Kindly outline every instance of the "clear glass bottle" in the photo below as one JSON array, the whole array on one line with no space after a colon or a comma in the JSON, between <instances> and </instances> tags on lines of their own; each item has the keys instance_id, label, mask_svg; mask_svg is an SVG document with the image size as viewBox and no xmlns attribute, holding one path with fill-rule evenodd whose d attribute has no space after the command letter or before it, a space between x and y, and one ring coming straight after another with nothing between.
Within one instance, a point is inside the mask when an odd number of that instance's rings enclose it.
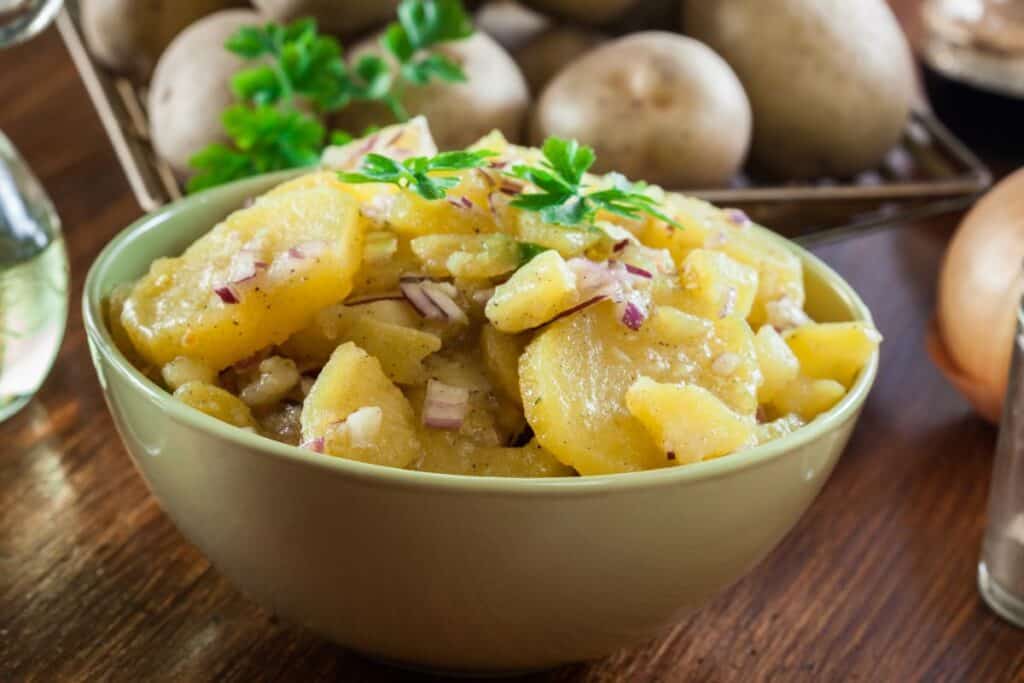
<instances>
[{"instance_id":1,"label":"clear glass bottle","mask_svg":"<svg viewBox=\"0 0 1024 683\"><path fill-rule=\"evenodd\" d=\"M1012 357L1009 386L1005 400L994 462L989 496L988 519L978 571L978 582L981 595L994 611L1018 626L1024 627L1024 309L1018 309L1017 333Z\"/></svg>"},{"instance_id":2,"label":"clear glass bottle","mask_svg":"<svg viewBox=\"0 0 1024 683\"><path fill-rule=\"evenodd\" d=\"M0 48L15 44L30 39L46 28L54 19L62 7L64 0L0 0Z\"/></svg>"},{"instance_id":3,"label":"clear glass bottle","mask_svg":"<svg viewBox=\"0 0 1024 683\"><path fill-rule=\"evenodd\" d=\"M27 403L36 392L51 369L64 335L68 306L68 264L57 213L42 187L7 138L0 132L0 422L11 416Z\"/></svg>"}]
</instances>

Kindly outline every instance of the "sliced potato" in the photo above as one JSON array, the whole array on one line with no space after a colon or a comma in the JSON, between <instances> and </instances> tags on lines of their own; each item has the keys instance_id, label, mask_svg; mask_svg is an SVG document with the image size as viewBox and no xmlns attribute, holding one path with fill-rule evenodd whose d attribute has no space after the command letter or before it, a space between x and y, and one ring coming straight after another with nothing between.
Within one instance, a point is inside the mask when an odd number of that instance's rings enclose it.
<instances>
[{"instance_id":1,"label":"sliced potato","mask_svg":"<svg viewBox=\"0 0 1024 683\"><path fill-rule=\"evenodd\" d=\"M485 309L485 316L500 332L515 333L535 327L549 321L562 311L571 307L577 299L576 277L556 251L550 250L537 255L527 264L515 272L510 279L496 288Z\"/></svg>"},{"instance_id":2,"label":"sliced potato","mask_svg":"<svg viewBox=\"0 0 1024 683\"><path fill-rule=\"evenodd\" d=\"M329 182L322 186L285 191L259 199L252 207L235 212L188 248L181 257L158 259L135 286L122 310L122 322L136 349L149 362L161 366L182 355L193 358L219 370L281 341L310 324L317 311L341 300L349 293L360 260L362 235L357 222L358 208L340 183Z\"/></svg>"},{"instance_id":3,"label":"sliced potato","mask_svg":"<svg viewBox=\"0 0 1024 683\"><path fill-rule=\"evenodd\" d=\"M515 403L521 405L519 374L519 361L530 339L529 335L512 335L501 332L491 325L483 325L480 338L482 354L489 376L497 388L509 399Z\"/></svg>"},{"instance_id":4,"label":"sliced potato","mask_svg":"<svg viewBox=\"0 0 1024 683\"><path fill-rule=\"evenodd\" d=\"M217 419L237 427L256 428L256 422L249 407L237 397L224 389L202 381L191 381L180 386L173 393L174 398L197 410Z\"/></svg>"},{"instance_id":5,"label":"sliced potato","mask_svg":"<svg viewBox=\"0 0 1024 683\"><path fill-rule=\"evenodd\" d=\"M752 417L757 407L756 392L760 378L753 347L752 334L745 322L731 317L711 322L668 307L659 307L638 332L630 331L617 319L612 303L604 301L549 325L530 343L520 362L520 379L525 415L541 446L584 475L649 469L666 465L666 454L626 406L625 393L638 377L645 375L659 382L700 384L741 416Z\"/></svg>"},{"instance_id":6,"label":"sliced potato","mask_svg":"<svg viewBox=\"0 0 1024 683\"><path fill-rule=\"evenodd\" d=\"M801 372L808 377L834 380L848 388L852 385L857 376L876 351L882 337L873 326L864 322L843 322L806 325L787 332L784 339L799 361Z\"/></svg>"},{"instance_id":7,"label":"sliced potato","mask_svg":"<svg viewBox=\"0 0 1024 683\"><path fill-rule=\"evenodd\" d=\"M402 393L383 372L380 362L349 341L338 347L318 376L304 403L301 419L303 441L309 443L322 439L322 451L327 454L365 462L396 467L406 467L421 455L412 407ZM345 420L362 408L378 408L382 413L374 433L359 435L348 429Z\"/></svg>"},{"instance_id":8,"label":"sliced potato","mask_svg":"<svg viewBox=\"0 0 1024 683\"><path fill-rule=\"evenodd\" d=\"M843 398L846 392L845 387L838 382L830 379L815 379L801 375L790 382L777 394L771 404L776 414L781 415L795 414L805 421L810 421L820 414L830 409Z\"/></svg>"},{"instance_id":9,"label":"sliced potato","mask_svg":"<svg viewBox=\"0 0 1024 683\"><path fill-rule=\"evenodd\" d=\"M748 417L742 417L734 412L712 393L697 385L658 383L646 377L639 377L626 392L626 403L630 412L645 428L663 453L668 464L687 464L727 454L749 443L753 434L754 422Z\"/></svg>"},{"instance_id":10,"label":"sliced potato","mask_svg":"<svg viewBox=\"0 0 1024 683\"><path fill-rule=\"evenodd\" d=\"M800 369L800 363L795 355L783 339L773 327L765 324L757 333L754 340L754 344L763 380L758 392L758 400L762 403L768 403L793 380L798 376Z\"/></svg>"}]
</instances>

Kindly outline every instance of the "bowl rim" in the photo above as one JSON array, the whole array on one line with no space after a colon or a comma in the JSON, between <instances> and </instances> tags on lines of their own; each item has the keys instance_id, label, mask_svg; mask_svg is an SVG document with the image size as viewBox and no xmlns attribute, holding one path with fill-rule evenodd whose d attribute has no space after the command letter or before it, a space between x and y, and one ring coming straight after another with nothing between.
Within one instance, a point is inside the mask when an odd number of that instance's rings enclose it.
<instances>
[{"instance_id":1,"label":"bowl rim","mask_svg":"<svg viewBox=\"0 0 1024 683\"><path fill-rule=\"evenodd\" d=\"M717 478L760 466L812 442L857 416L876 377L879 361L878 350L838 404L794 432L764 444L714 459L672 468L632 472L572 477L523 478L436 473L390 467L318 454L233 427L173 399L172 395L135 368L116 346L104 320L100 282L108 269L128 252L138 238L159 228L175 216L205 205L229 204L298 174L289 170L242 180L180 199L138 219L116 235L97 256L88 270L82 296L83 321L97 374L102 372L98 352L107 365L175 422L209 433L226 442L262 456L277 458L382 485L460 492L483 492L516 495L564 495L601 493L614 490L650 488ZM805 267L813 268L853 312L852 320L874 323L870 311L852 287L828 265L807 250L769 230L755 226L796 253ZM100 383L105 397L109 394L105 382Z\"/></svg>"}]
</instances>

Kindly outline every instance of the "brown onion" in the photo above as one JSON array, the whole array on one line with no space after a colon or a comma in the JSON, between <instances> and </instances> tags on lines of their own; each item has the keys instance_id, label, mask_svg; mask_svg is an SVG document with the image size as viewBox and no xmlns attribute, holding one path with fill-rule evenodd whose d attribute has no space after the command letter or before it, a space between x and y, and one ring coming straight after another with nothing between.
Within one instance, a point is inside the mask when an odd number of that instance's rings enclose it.
<instances>
[{"instance_id":1,"label":"brown onion","mask_svg":"<svg viewBox=\"0 0 1024 683\"><path fill-rule=\"evenodd\" d=\"M940 344L933 344L933 357L978 411L988 420L997 423L1007 386L1016 315L1024 286L1024 168L1003 180L977 203L962 221L947 250L939 282L937 324Z\"/></svg>"}]
</instances>

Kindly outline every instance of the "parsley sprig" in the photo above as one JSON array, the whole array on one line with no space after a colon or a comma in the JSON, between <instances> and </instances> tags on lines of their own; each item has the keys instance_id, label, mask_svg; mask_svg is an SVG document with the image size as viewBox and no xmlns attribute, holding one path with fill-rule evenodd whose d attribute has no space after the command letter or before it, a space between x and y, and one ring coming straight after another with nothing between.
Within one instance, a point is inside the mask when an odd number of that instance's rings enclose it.
<instances>
[{"instance_id":1,"label":"parsley sprig","mask_svg":"<svg viewBox=\"0 0 1024 683\"><path fill-rule=\"evenodd\" d=\"M471 36L474 27L459 0L403 0L399 6L397 21L389 25L380 41L384 55L365 54L349 66L337 39L319 34L315 20L301 19L287 25L276 24L242 27L228 39L224 47L242 58L260 63L244 68L232 78L231 88L239 102L224 111L222 121L228 144L218 143L204 148L189 161L196 171L188 183L190 193L254 174L315 164L329 136L320 119L357 101L376 101L385 105L399 122L410 118L402 103L402 94L407 86L422 86L434 80L458 82L467 80L460 67L442 54L430 51L437 45ZM346 133L334 130L329 139L336 145L352 138Z\"/></svg>"},{"instance_id":2,"label":"parsley sprig","mask_svg":"<svg viewBox=\"0 0 1024 683\"><path fill-rule=\"evenodd\" d=\"M510 168L510 173L535 185L540 191L521 194L510 203L514 206L539 213L544 221L568 227L575 227L592 224L598 212L602 210L631 219L639 218L641 214L647 214L679 228L678 223L659 209L657 200L645 193L646 183L633 183L620 174L611 174L612 186L604 189L589 189L584 187L583 177L597 159L594 150L573 140L550 137L544 143L542 150L544 158L539 165L516 165Z\"/></svg>"},{"instance_id":3,"label":"parsley sprig","mask_svg":"<svg viewBox=\"0 0 1024 683\"><path fill-rule=\"evenodd\" d=\"M339 177L342 181L352 183L387 183L411 190L429 200L443 199L449 190L458 184L460 178L456 176L434 174L477 168L486 164L488 158L497 155L494 151L489 150L444 152L432 157L414 157L400 162L385 156L373 153L367 155L362 161L359 172L340 172Z\"/></svg>"}]
</instances>

